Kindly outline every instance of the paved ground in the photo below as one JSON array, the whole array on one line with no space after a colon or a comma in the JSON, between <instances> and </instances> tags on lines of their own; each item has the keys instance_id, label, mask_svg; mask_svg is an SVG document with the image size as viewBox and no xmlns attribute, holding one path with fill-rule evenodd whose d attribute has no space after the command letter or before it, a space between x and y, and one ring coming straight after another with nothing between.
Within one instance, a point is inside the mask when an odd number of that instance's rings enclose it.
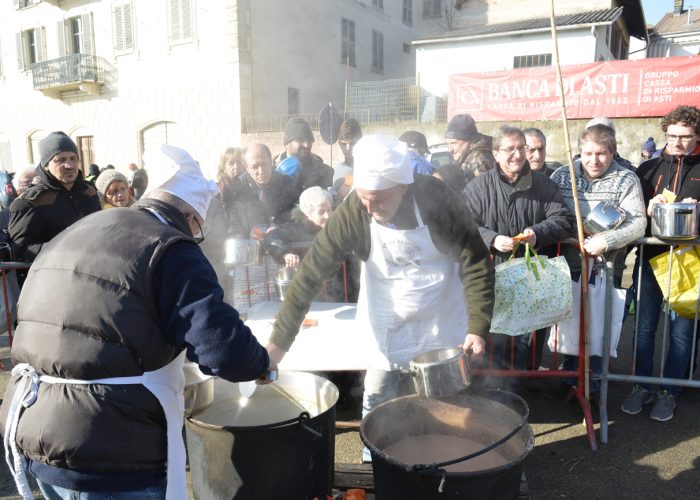
<instances>
[{"instance_id":1,"label":"paved ground","mask_svg":"<svg viewBox=\"0 0 700 500\"><path fill-rule=\"evenodd\" d=\"M531 499L700 499L700 389L686 389L679 401L676 417L668 423L654 422L648 418L648 408L640 415L630 416L620 412L619 405L629 389L629 385L617 383L610 387L609 411L610 421L608 445L600 444L597 453L590 450L581 418L569 404L544 400L541 394L527 391L523 393L530 406L530 421L536 436L535 449L525 463ZM362 446L357 431L337 431L336 463L360 463ZM612 363L614 371L622 371L629 368L631 349L631 335L628 320L619 350L620 358ZM0 499L18 498L7 468L0 465ZM8 367L7 336L0 337L0 356ZM8 376L6 371L0 375L0 394L4 394L4 389Z\"/></svg>"}]
</instances>

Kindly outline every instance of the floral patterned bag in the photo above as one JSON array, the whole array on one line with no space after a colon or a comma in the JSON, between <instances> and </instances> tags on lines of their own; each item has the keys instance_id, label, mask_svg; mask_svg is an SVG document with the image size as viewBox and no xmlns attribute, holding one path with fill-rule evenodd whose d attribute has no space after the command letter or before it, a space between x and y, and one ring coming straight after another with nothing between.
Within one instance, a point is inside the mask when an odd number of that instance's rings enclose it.
<instances>
[{"instance_id":1,"label":"floral patterned bag","mask_svg":"<svg viewBox=\"0 0 700 500\"><path fill-rule=\"evenodd\" d=\"M526 245L525 257L513 258L496 266L495 302L490 332L512 335L520 335L564 321L571 317L572 301L571 279L569 268L563 256L549 259L538 255L533 249Z\"/></svg>"}]
</instances>

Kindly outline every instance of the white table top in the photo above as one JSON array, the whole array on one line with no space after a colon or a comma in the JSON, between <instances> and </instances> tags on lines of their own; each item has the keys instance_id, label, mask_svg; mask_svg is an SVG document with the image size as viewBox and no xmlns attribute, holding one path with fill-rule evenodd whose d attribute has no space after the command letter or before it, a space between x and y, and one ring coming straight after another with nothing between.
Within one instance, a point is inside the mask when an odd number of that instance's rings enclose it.
<instances>
[{"instance_id":1,"label":"white table top","mask_svg":"<svg viewBox=\"0 0 700 500\"><path fill-rule=\"evenodd\" d=\"M356 304L348 303L330 303L314 302L305 318L318 321L316 326L302 327L289 351L279 365L279 369L317 371L363 370L368 367L362 362L367 359L363 354L365 348L358 340L355 323ZM275 317L281 305L281 302L264 302L249 309L245 323L252 331L260 343L264 345L270 337Z\"/></svg>"}]
</instances>

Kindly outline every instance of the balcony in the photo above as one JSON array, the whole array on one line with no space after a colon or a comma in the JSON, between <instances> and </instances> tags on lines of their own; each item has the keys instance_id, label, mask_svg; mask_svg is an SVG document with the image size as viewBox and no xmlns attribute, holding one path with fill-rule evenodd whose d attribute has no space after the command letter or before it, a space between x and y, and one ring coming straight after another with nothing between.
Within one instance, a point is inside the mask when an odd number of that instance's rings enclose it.
<instances>
[{"instance_id":1,"label":"balcony","mask_svg":"<svg viewBox=\"0 0 700 500\"><path fill-rule=\"evenodd\" d=\"M62 92L75 91L98 95L102 86L106 83L105 78L106 74L105 69L106 65L103 57L86 54L77 53L54 59L38 62L31 65L34 89L38 90L51 97L60 97Z\"/></svg>"}]
</instances>

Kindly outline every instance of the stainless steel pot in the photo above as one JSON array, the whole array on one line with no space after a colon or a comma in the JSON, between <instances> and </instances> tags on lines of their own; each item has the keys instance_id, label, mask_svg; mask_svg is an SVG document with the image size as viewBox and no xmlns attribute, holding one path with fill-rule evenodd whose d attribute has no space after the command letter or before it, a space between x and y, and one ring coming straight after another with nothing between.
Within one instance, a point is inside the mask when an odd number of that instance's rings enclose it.
<instances>
[{"instance_id":1,"label":"stainless steel pot","mask_svg":"<svg viewBox=\"0 0 700 500\"><path fill-rule=\"evenodd\" d=\"M597 205L588 215L583 222L584 230L587 235L595 235L605 231L611 230L617 228L624 220L626 216L626 212L609 201Z\"/></svg>"},{"instance_id":2,"label":"stainless steel pot","mask_svg":"<svg viewBox=\"0 0 700 500\"><path fill-rule=\"evenodd\" d=\"M278 271L275 283L277 295L280 301L284 301L284 298L287 290L291 284L297 269L292 268L288 268L284 267Z\"/></svg>"},{"instance_id":3,"label":"stainless steel pot","mask_svg":"<svg viewBox=\"0 0 700 500\"><path fill-rule=\"evenodd\" d=\"M698 238L698 204L694 203L660 203L655 205L652 218L652 235L661 239L684 240L690 240Z\"/></svg>"},{"instance_id":4,"label":"stainless steel pot","mask_svg":"<svg viewBox=\"0 0 700 500\"><path fill-rule=\"evenodd\" d=\"M430 351L419 355L410 362L410 367L414 377L414 385L419 396L425 398L444 397L453 395L469 386L471 382L470 377L468 360L462 348L447 348Z\"/></svg>"},{"instance_id":5,"label":"stainless steel pot","mask_svg":"<svg viewBox=\"0 0 700 500\"><path fill-rule=\"evenodd\" d=\"M189 417L200 413L208 408L212 403L214 399L214 377L202 373L196 363L189 362L184 364L185 382L184 394L185 406L185 417Z\"/></svg>"},{"instance_id":6,"label":"stainless steel pot","mask_svg":"<svg viewBox=\"0 0 700 500\"><path fill-rule=\"evenodd\" d=\"M224 265L249 265L256 264L258 260L258 242L254 240L230 238L225 241Z\"/></svg>"}]
</instances>

